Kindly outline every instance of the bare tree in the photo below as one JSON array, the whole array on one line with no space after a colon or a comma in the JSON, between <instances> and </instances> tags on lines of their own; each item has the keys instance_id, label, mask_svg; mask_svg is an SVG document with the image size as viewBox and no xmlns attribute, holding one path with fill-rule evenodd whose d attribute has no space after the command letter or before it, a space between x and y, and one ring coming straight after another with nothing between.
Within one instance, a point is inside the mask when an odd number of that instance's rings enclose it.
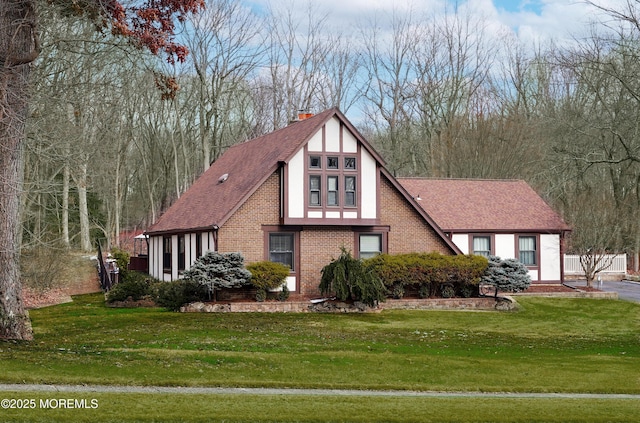
<instances>
[{"instance_id":1,"label":"bare tree","mask_svg":"<svg viewBox=\"0 0 640 423\"><path fill-rule=\"evenodd\" d=\"M0 208L1 212L0 217L0 338L25 339L32 339L32 330L22 302L21 287L19 276L19 257L18 234L20 230L20 199L22 187L22 142L24 135L28 101L28 82L31 62L36 58L39 52L39 45L36 29L35 1L10 0L0 3L0 182Z\"/></svg>"},{"instance_id":2,"label":"bare tree","mask_svg":"<svg viewBox=\"0 0 640 423\"><path fill-rule=\"evenodd\" d=\"M0 338L32 339L32 331L22 303L21 286L19 275L19 256L18 233L20 229L20 197L22 189L23 145L27 113L30 66L39 54L40 44L37 29L37 13L35 0L10 0L0 3L0 144L2 148L0 152L0 208L3 212L0 218ZM200 0L185 0L179 3L160 0L158 5L150 3L126 7L116 1L93 0L81 3L60 1L56 3L68 11L83 14L95 20L98 25L110 26L114 33L134 39L154 53L168 53L170 58L183 59L188 52L175 42L173 36L173 18L202 8L205 4ZM154 13L143 13L152 6L162 6L154 9Z\"/></svg>"},{"instance_id":3,"label":"bare tree","mask_svg":"<svg viewBox=\"0 0 640 423\"><path fill-rule=\"evenodd\" d=\"M390 16L390 22L374 20L360 31L364 48L363 68L367 76L367 86L363 95L368 101L364 108L373 138L381 151L388 161L391 171L395 173L414 173L416 166L414 160L421 156L414 154L406 154L412 150L411 144L413 127L412 105L415 100L411 83L416 74L411 50L416 41L416 35L411 31L415 26L411 14L405 15L398 12Z\"/></svg>"},{"instance_id":4,"label":"bare tree","mask_svg":"<svg viewBox=\"0 0 640 423\"><path fill-rule=\"evenodd\" d=\"M212 161L218 157L224 149L232 144L245 139L250 125L245 119L247 115L237 107L244 104L236 100L241 97L250 95L245 88L245 83L259 65L258 56L263 51L263 44L260 21L237 0L224 0L214 2L208 10L188 21L185 26L185 35L186 43L192 53L188 62L195 70L197 76L192 87L197 89L197 101L193 104L198 110L199 135L203 165L202 170L206 170Z\"/></svg>"}]
</instances>

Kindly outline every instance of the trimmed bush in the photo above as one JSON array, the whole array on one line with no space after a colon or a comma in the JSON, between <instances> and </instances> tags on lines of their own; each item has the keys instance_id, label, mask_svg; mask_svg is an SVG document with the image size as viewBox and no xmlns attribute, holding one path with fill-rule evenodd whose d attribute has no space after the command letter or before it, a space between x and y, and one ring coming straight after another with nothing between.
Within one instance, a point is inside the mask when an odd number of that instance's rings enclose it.
<instances>
[{"instance_id":1,"label":"trimmed bush","mask_svg":"<svg viewBox=\"0 0 640 423\"><path fill-rule=\"evenodd\" d=\"M498 291L507 292L519 292L527 289L531 283L531 279L527 267L516 259L507 259L503 260L497 256L490 256L488 266L481 279L482 283L488 284L496 287Z\"/></svg>"},{"instance_id":2,"label":"trimmed bush","mask_svg":"<svg viewBox=\"0 0 640 423\"><path fill-rule=\"evenodd\" d=\"M401 299L404 297L405 291L404 285L401 283L396 283L391 287L391 291L390 293L392 298L395 299Z\"/></svg>"},{"instance_id":3,"label":"trimmed bush","mask_svg":"<svg viewBox=\"0 0 640 423\"><path fill-rule=\"evenodd\" d=\"M160 282L156 284L157 291L156 302L159 306L166 308L173 311L177 311L184 305L196 301L204 301L208 296L208 290L206 286L197 282L190 280L178 280L170 282Z\"/></svg>"},{"instance_id":4,"label":"trimmed bush","mask_svg":"<svg viewBox=\"0 0 640 423\"><path fill-rule=\"evenodd\" d=\"M265 261L248 264L247 269L251 274L250 284L259 289L270 290L282 287L290 273L289 267L281 263Z\"/></svg>"},{"instance_id":5,"label":"trimmed bush","mask_svg":"<svg viewBox=\"0 0 640 423\"><path fill-rule=\"evenodd\" d=\"M446 283L442 285L441 290L441 294L442 298L451 298L455 297L456 291L454 286L450 283Z\"/></svg>"},{"instance_id":6,"label":"trimmed bush","mask_svg":"<svg viewBox=\"0 0 640 423\"><path fill-rule=\"evenodd\" d=\"M265 301L267 297L267 293L265 289L261 288L258 288L256 292L256 301L259 302L263 302Z\"/></svg>"},{"instance_id":7,"label":"trimmed bush","mask_svg":"<svg viewBox=\"0 0 640 423\"><path fill-rule=\"evenodd\" d=\"M462 296L469 296L476 292L481 277L487 266L487 259L481 256L467 255L449 256L438 253L412 253L396 255L381 254L365 261L366 267L373 270L380 278L390 293L394 298L402 298L397 295L405 292L398 287L414 286L418 290L418 294L422 299L435 294L454 296L458 293ZM444 289L445 284L451 285L452 289Z\"/></svg>"},{"instance_id":8,"label":"trimmed bush","mask_svg":"<svg viewBox=\"0 0 640 423\"><path fill-rule=\"evenodd\" d=\"M290 291L286 285L284 285L283 284L282 289L278 294L278 300L282 302L287 300L288 299L290 295Z\"/></svg>"},{"instance_id":9,"label":"trimmed bush","mask_svg":"<svg viewBox=\"0 0 640 423\"><path fill-rule=\"evenodd\" d=\"M370 268L365 267L361 260L353 258L350 251L348 251L343 247L341 250L341 255L323 268L320 286L320 291L324 294L334 293L336 297L342 301L350 300L353 301L359 301L369 306L374 306L379 302L384 301L386 289L377 274Z\"/></svg>"},{"instance_id":10,"label":"trimmed bush","mask_svg":"<svg viewBox=\"0 0 640 423\"><path fill-rule=\"evenodd\" d=\"M423 284L419 286L418 291L418 297L422 299L429 298L430 294L430 285L428 284Z\"/></svg>"},{"instance_id":11,"label":"trimmed bush","mask_svg":"<svg viewBox=\"0 0 640 423\"><path fill-rule=\"evenodd\" d=\"M130 298L131 300L136 301L140 300L146 297L154 295L153 285L157 282L157 280L148 275L137 272L127 272L126 277L122 279L118 284L114 285L107 295L107 302L111 303L119 301L125 301Z\"/></svg>"}]
</instances>

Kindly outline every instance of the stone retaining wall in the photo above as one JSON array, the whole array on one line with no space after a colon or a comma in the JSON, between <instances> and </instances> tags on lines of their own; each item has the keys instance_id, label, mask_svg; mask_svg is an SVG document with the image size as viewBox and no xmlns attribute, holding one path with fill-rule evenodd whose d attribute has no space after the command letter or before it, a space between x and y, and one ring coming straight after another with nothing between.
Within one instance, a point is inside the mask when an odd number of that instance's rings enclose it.
<instances>
[{"instance_id":1,"label":"stone retaining wall","mask_svg":"<svg viewBox=\"0 0 640 423\"><path fill-rule=\"evenodd\" d=\"M327 301L314 304L309 301L290 301L280 302L276 301L254 302L205 303L201 302L192 303L181 308L180 312L263 312L278 313L327 312L340 313L363 312L379 312L386 309L433 310L512 310L516 303L508 297L496 299L492 297L481 297L483 298L417 299L407 299L397 300L389 299L375 307L368 307L361 303L348 304L340 301Z\"/></svg>"}]
</instances>

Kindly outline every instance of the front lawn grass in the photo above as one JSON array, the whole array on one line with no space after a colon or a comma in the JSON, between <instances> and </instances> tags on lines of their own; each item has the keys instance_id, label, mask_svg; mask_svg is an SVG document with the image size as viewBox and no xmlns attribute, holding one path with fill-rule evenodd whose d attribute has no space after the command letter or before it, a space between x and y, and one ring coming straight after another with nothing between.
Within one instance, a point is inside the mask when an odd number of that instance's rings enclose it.
<instances>
[{"instance_id":1,"label":"front lawn grass","mask_svg":"<svg viewBox=\"0 0 640 423\"><path fill-rule=\"evenodd\" d=\"M272 314L248 313L226 314L180 314L157 309L117 309L105 307L102 294L77 296L72 303L30 311L36 340L26 343L0 342L0 383L27 383L266 387L514 392L640 393L640 305L623 301L578 299L520 298L521 311L513 312L397 311L367 314Z\"/></svg>"},{"instance_id":2,"label":"front lawn grass","mask_svg":"<svg viewBox=\"0 0 640 423\"><path fill-rule=\"evenodd\" d=\"M0 409L0 420L16 423L99 422L247 422L255 423L266 422L418 422L423 423L438 422L554 423L580 422L585 423L608 422L636 422L638 415L638 400L490 398L365 397L274 395L216 395L80 393L16 393L0 392L0 397L7 398L34 399L35 409ZM61 408L59 399L85 400L84 404L97 408Z\"/></svg>"}]
</instances>

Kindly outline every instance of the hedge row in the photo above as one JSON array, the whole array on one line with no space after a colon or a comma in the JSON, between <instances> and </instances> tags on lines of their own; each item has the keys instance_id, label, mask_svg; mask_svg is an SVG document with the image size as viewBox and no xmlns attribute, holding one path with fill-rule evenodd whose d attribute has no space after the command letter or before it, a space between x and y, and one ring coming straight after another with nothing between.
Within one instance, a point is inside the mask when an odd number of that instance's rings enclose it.
<instances>
[{"instance_id":1,"label":"hedge row","mask_svg":"<svg viewBox=\"0 0 640 423\"><path fill-rule=\"evenodd\" d=\"M373 270L387 288L391 297L402 298L406 288L417 290L419 296L423 298L438 296L447 297L459 296L468 297L477 295L478 285L489 264L485 257L473 255L465 255L449 256L438 253L411 253L394 255L382 254L364 261L365 266Z\"/></svg>"}]
</instances>

